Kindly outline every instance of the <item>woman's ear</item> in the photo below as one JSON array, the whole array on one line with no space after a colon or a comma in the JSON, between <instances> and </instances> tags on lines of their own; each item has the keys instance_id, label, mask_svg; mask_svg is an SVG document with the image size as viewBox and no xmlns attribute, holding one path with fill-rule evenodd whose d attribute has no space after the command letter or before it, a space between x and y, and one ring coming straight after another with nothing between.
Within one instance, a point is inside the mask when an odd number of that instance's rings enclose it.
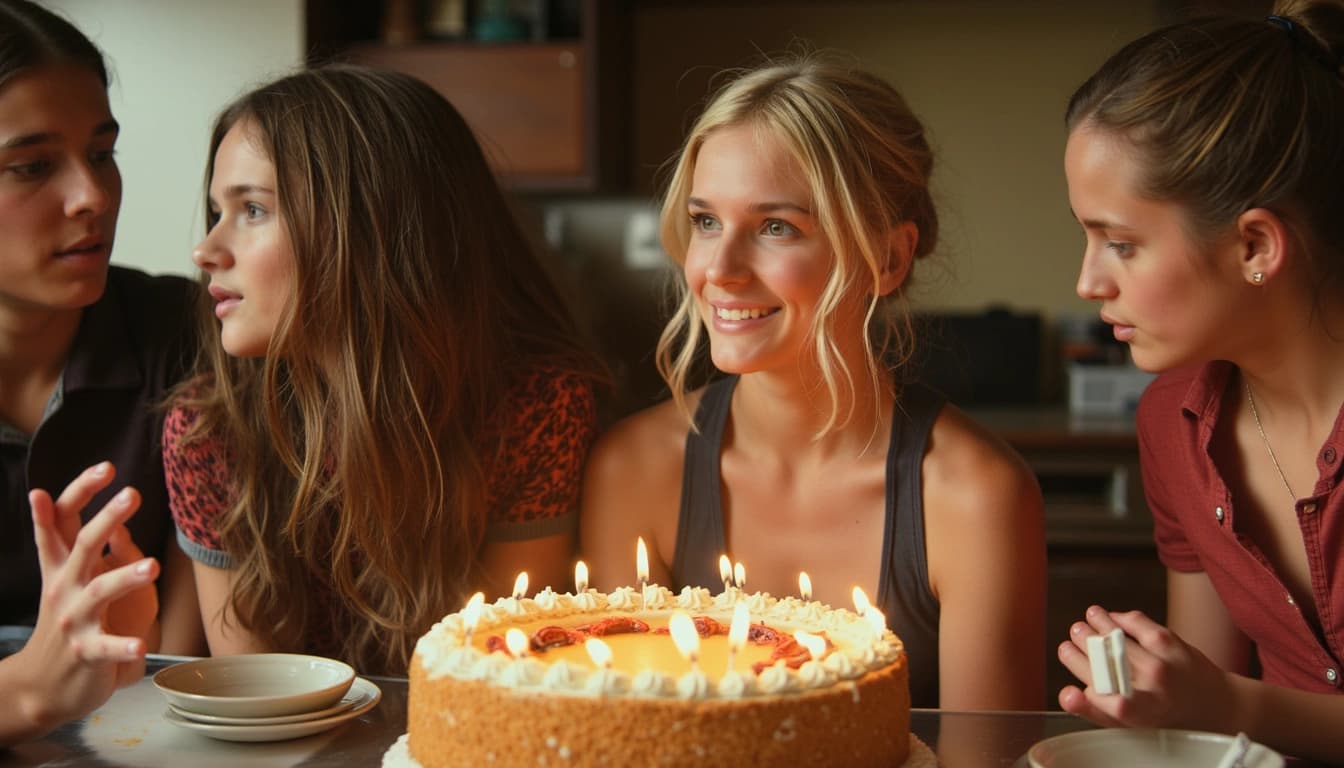
<instances>
[{"instance_id":1,"label":"woman's ear","mask_svg":"<svg viewBox=\"0 0 1344 768\"><path fill-rule=\"evenodd\" d=\"M1285 266L1292 237L1287 225L1279 215L1265 208L1252 208L1241 214L1236 221L1240 262L1239 266L1245 280L1252 285L1265 285Z\"/></svg>"},{"instance_id":2,"label":"woman's ear","mask_svg":"<svg viewBox=\"0 0 1344 768\"><path fill-rule=\"evenodd\" d=\"M905 282L912 266L919 235L917 224L911 221L905 221L892 228L889 234L886 259L879 277L878 284L879 296L886 296L898 289Z\"/></svg>"}]
</instances>

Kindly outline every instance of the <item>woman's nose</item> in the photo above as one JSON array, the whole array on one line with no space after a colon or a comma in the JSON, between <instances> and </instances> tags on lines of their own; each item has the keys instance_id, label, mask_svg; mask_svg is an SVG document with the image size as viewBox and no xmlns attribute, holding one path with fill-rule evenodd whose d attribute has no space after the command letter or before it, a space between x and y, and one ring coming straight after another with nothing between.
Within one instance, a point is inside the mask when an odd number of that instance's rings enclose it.
<instances>
[{"instance_id":1,"label":"woman's nose","mask_svg":"<svg viewBox=\"0 0 1344 768\"><path fill-rule=\"evenodd\" d=\"M106 211L113 202L118 199L120 188L120 176L114 165L109 169L96 167L87 162L76 162L71 165L70 179L66 200L66 215L72 218L87 215L97 216Z\"/></svg>"},{"instance_id":2,"label":"woman's nose","mask_svg":"<svg viewBox=\"0 0 1344 768\"><path fill-rule=\"evenodd\" d=\"M748 275L746 246L738 242L737 238L725 232L715 244L705 270L706 279L712 284L730 284L744 281Z\"/></svg>"},{"instance_id":3,"label":"woman's nose","mask_svg":"<svg viewBox=\"0 0 1344 768\"><path fill-rule=\"evenodd\" d=\"M1101 261L1093 252L1092 247L1085 248L1083 259L1075 289L1078 296L1088 300L1099 300L1109 298L1113 295L1115 286L1113 280L1107 272Z\"/></svg>"},{"instance_id":4,"label":"woman's nose","mask_svg":"<svg viewBox=\"0 0 1344 768\"><path fill-rule=\"evenodd\" d=\"M216 231L213 227L193 249L191 255L192 262L199 268L208 271L226 267L230 261L229 251L217 240Z\"/></svg>"}]
</instances>

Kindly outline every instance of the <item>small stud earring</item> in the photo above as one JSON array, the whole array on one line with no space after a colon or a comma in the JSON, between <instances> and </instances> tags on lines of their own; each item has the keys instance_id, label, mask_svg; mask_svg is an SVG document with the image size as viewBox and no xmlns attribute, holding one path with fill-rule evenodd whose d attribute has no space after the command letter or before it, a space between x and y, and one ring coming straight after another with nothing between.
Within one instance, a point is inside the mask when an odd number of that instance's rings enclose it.
<instances>
[{"instance_id":1,"label":"small stud earring","mask_svg":"<svg viewBox=\"0 0 1344 768\"><path fill-rule=\"evenodd\" d=\"M1251 276L1251 280L1255 285L1259 285L1263 284L1266 275L1262 272L1256 271Z\"/></svg>"}]
</instances>

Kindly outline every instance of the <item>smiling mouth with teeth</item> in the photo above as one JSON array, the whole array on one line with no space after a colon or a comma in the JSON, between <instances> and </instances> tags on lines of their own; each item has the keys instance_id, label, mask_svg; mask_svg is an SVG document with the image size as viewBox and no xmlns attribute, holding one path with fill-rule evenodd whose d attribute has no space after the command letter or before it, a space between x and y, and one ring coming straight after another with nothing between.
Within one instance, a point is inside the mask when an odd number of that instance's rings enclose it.
<instances>
[{"instance_id":1,"label":"smiling mouth with teeth","mask_svg":"<svg viewBox=\"0 0 1344 768\"><path fill-rule=\"evenodd\" d=\"M778 311L778 308L731 309L720 307L715 307L715 313L718 318L726 320L735 320L756 319L771 315Z\"/></svg>"}]
</instances>

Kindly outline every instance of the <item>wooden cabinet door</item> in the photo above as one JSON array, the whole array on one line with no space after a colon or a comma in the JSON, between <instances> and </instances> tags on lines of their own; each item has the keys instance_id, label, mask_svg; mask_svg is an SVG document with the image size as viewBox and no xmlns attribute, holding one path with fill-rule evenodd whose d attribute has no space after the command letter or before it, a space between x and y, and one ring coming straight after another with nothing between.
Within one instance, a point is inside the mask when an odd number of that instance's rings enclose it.
<instances>
[{"instance_id":1,"label":"wooden cabinet door","mask_svg":"<svg viewBox=\"0 0 1344 768\"><path fill-rule=\"evenodd\" d=\"M595 159L588 143L591 130L584 70L584 50L578 43L531 43L520 45L417 45L401 47L371 46L356 48L350 58L357 63L410 73L428 82L455 105L472 129L496 172L507 182L535 188L572 186L578 180L593 175Z\"/></svg>"}]
</instances>

